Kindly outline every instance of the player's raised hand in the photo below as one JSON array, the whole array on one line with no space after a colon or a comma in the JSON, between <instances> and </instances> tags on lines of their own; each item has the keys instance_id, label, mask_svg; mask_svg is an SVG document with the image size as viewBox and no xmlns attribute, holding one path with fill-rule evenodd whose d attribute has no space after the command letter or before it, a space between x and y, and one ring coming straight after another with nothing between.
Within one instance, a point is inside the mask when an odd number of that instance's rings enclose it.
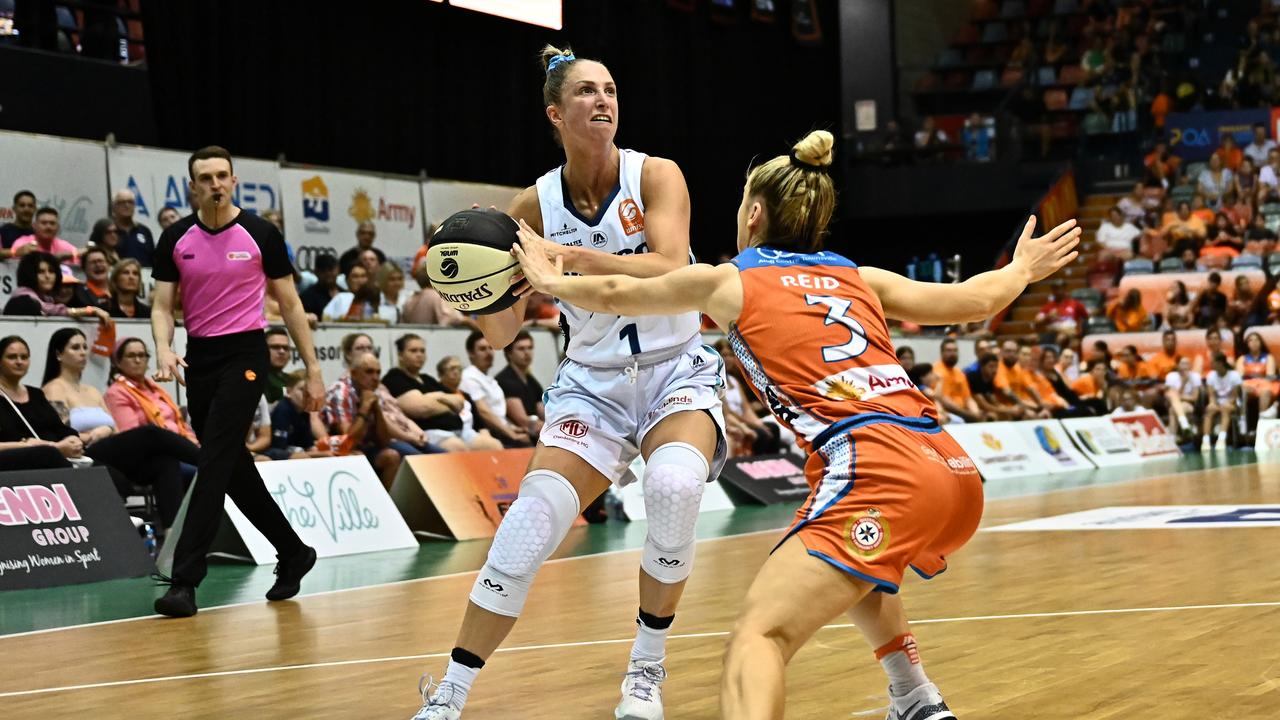
<instances>
[{"instance_id":1,"label":"player's raised hand","mask_svg":"<svg viewBox=\"0 0 1280 720\"><path fill-rule=\"evenodd\" d=\"M1075 218L1065 221L1040 237L1031 237L1037 223L1034 214L1028 220L1018 241L1011 264L1015 265L1027 275L1029 284L1040 280L1051 275L1074 260L1079 254L1075 249L1079 242L1081 231Z\"/></svg>"},{"instance_id":2,"label":"player's raised hand","mask_svg":"<svg viewBox=\"0 0 1280 720\"><path fill-rule=\"evenodd\" d=\"M536 233L522 218L517 233L520 242L511 249L521 265L522 274L512 278L513 283L517 283L517 278L529 284L533 289L551 294L549 288L552 283L563 276L563 257L556 253L549 253L543 246L551 244ZM554 262L549 258L554 255Z\"/></svg>"}]
</instances>

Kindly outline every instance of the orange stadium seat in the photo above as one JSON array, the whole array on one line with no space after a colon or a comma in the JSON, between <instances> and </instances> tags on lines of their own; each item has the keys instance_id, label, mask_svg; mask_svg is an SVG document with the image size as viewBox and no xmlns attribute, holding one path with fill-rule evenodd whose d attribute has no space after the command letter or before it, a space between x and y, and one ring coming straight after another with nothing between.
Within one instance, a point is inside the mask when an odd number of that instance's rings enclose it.
<instances>
[{"instance_id":1,"label":"orange stadium seat","mask_svg":"<svg viewBox=\"0 0 1280 720\"><path fill-rule=\"evenodd\" d=\"M1166 294L1175 281L1181 280L1186 286L1189 293L1197 293L1206 286L1209 273L1205 272L1193 273L1168 273L1126 276L1121 279L1119 286L1119 293L1122 297L1130 288L1136 288L1141 292L1143 305L1151 312L1159 312L1164 307ZM1234 288L1235 278L1240 275L1248 277L1255 291L1261 289L1266 279L1262 270L1250 268L1242 270L1226 270L1220 272L1222 292L1230 298L1234 297Z\"/></svg>"}]
</instances>

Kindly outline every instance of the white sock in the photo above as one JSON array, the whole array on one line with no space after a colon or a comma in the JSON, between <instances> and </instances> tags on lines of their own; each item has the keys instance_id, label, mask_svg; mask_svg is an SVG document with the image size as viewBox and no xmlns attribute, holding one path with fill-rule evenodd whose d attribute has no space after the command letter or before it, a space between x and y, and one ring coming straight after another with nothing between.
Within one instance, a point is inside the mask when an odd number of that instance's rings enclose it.
<instances>
[{"instance_id":1,"label":"white sock","mask_svg":"<svg viewBox=\"0 0 1280 720\"><path fill-rule=\"evenodd\" d=\"M902 697L919 687L927 683L928 679L921 664L914 636L908 633L897 637L877 650L875 654L890 680L890 691L893 696Z\"/></svg>"},{"instance_id":2,"label":"white sock","mask_svg":"<svg viewBox=\"0 0 1280 720\"><path fill-rule=\"evenodd\" d=\"M1217 439L1219 443L1226 443L1227 439L1227 433L1221 431L1218 435Z\"/></svg>"},{"instance_id":3,"label":"white sock","mask_svg":"<svg viewBox=\"0 0 1280 720\"><path fill-rule=\"evenodd\" d=\"M450 659L444 678L441 683L450 683L454 688L454 693L449 705L461 710L466 702L469 691L481 668L472 668Z\"/></svg>"},{"instance_id":4,"label":"white sock","mask_svg":"<svg viewBox=\"0 0 1280 720\"><path fill-rule=\"evenodd\" d=\"M1182 429L1189 430L1190 426L1186 417L1184 416L1178 416L1178 421Z\"/></svg>"},{"instance_id":5,"label":"white sock","mask_svg":"<svg viewBox=\"0 0 1280 720\"><path fill-rule=\"evenodd\" d=\"M666 628L658 629L649 627L641 620L637 619L637 635L630 654L630 659L634 661L661 662L665 657L665 645L670 629L670 619L664 618L668 624Z\"/></svg>"}]
</instances>

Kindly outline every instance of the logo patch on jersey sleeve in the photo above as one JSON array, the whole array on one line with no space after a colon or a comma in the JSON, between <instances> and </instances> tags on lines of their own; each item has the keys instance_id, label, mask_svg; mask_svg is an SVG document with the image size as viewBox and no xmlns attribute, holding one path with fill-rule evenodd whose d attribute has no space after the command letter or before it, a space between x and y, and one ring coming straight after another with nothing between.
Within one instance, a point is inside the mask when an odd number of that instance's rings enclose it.
<instances>
[{"instance_id":1,"label":"logo patch on jersey sleeve","mask_svg":"<svg viewBox=\"0 0 1280 720\"><path fill-rule=\"evenodd\" d=\"M619 204L618 211L620 221L624 231L627 236L633 235L644 230L644 217L638 205L634 199L630 198L626 198Z\"/></svg>"}]
</instances>

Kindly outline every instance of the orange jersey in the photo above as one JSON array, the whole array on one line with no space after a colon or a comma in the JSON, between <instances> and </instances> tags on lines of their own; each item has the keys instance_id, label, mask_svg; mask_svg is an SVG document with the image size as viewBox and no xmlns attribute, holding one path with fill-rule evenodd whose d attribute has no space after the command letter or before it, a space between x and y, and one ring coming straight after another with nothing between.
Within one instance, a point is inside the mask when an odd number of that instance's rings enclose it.
<instances>
[{"instance_id":1,"label":"orange jersey","mask_svg":"<svg viewBox=\"0 0 1280 720\"><path fill-rule=\"evenodd\" d=\"M804 451L818 450L829 438L868 423L887 422L920 429L938 428L935 405L915 387L896 357L880 301L860 275L854 263L832 251L807 254L785 252L767 248L750 248L735 258L743 287L743 308L730 333L730 341L755 392L781 422L794 431Z\"/></svg>"},{"instance_id":2,"label":"orange jersey","mask_svg":"<svg viewBox=\"0 0 1280 720\"><path fill-rule=\"evenodd\" d=\"M1168 374L1176 370L1177 363L1181 356L1179 355L1170 356L1162 350L1155 354L1145 362L1149 371L1149 377L1160 379L1166 378Z\"/></svg>"},{"instance_id":3,"label":"orange jersey","mask_svg":"<svg viewBox=\"0 0 1280 720\"><path fill-rule=\"evenodd\" d=\"M934 391L950 401L962 407L966 405L972 397L967 378L959 366L949 368L940 360L933 364L934 372L940 377L939 382Z\"/></svg>"},{"instance_id":4,"label":"orange jersey","mask_svg":"<svg viewBox=\"0 0 1280 720\"><path fill-rule=\"evenodd\" d=\"M1247 354L1243 356L1243 377L1247 379L1252 378L1262 378L1267 376L1267 354L1259 357Z\"/></svg>"}]
</instances>

